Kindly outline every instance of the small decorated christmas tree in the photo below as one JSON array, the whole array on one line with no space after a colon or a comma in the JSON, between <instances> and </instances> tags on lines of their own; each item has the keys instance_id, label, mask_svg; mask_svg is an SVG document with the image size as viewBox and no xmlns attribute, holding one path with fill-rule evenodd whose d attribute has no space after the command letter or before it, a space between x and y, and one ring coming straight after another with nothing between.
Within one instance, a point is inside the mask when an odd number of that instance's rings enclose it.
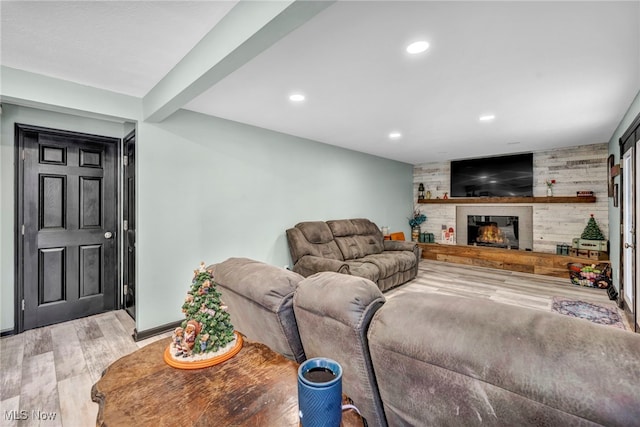
<instances>
[{"instance_id":1,"label":"small decorated christmas tree","mask_svg":"<svg viewBox=\"0 0 640 427\"><path fill-rule=\"evenodd\" d=\"M586 227L585 228L581 236L581 239L590 240L606 240L597 223L596 223L593 213L591 216Z\"/></svg>"},{"instance_id":2,"label":"small decorated christmas tree","mask_svg":"<svg viewBox=\"0 0 640 427\"><path fill-rule=\"evenodd\" d=\"M189 290L182 306L182 311L186 317L179 328L175 330L171 347L171 352L174 358L192 358L205 359L208 355L215 356L231 347L236 338L227 308L222 301L213 278L213 273L205 268L205 264L201 263L200 268L194 271L194 276Z\"/></svg>"}]
</instances>

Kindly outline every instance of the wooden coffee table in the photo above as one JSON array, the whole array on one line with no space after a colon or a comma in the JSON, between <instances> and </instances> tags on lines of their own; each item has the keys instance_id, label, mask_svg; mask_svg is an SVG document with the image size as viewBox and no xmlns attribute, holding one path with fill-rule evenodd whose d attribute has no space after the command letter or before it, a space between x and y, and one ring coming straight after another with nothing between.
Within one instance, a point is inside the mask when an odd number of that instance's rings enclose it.
<instances>
[{"instance_id":1,"label":"wooden coffee table","mask_svg":"<svg viewBox=\"0 0 640 427\"><path fill-rule=\"evenodd\" d=\"M170 367L163 361L163 353L172 339L167 338L148 345L118 360L108 367L102 377L93 387L91 393L93 401L100 404L96 424L100 426L117 426L124 425L149 426L298 426L297 377L298 364L273 351L264 345L246 340L241 351L231 359L212 367L193 370L182 370ZM354 410L344 411L342 426L364 426L363 420Z\"/></svg>"}]
</instances>

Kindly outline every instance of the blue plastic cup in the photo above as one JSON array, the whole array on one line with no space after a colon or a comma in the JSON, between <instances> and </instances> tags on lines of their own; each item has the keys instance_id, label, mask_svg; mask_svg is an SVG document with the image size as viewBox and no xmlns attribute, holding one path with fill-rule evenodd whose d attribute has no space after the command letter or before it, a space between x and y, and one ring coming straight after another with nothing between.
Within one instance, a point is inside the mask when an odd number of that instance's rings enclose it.
<instances>
[{"instance_id":1,"label":"blue plastic cup","mask_svg":"<svg viewBox=\"0 0 640 427\"><path fill-rule=\"evenodd\" d=\"M298 368L298 400L300 424L304 427L337 427L341 424L342 408L342 368L339 363L331 359L320 357L306 360Z\"/></svg>"}]
</instances>

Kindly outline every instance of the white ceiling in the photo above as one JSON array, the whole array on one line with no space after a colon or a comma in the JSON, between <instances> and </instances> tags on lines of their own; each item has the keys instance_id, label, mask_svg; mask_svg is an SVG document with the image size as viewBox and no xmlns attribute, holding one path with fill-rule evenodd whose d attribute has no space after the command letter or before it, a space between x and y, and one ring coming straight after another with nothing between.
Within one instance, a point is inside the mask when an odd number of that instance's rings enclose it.
<instances>
[{"instance_id":1,"label":"white ceiling","mask_svg":"<svg viewBox=\"0 0 640 427\"><path fill-rule=\"evenodd\" d=\"M329 7L183 106L191 110L414 164L452 159L607 142L640 88L640 0L619 2L606 1L532 2L340 1ZM233 6L235 2L166 2L12 2L2 1L2 65L39 73L140 97L145 96ZM403 51L408 42L424 39L432 45L426 53L411 57ZM292 91L304 92L307 101L294 105L287 98ZM496 115L494 122L480 123L477 117L489 113ZM395 142L387 139L390 131L400 131L403 137Z\"/></svg>"}]
</instances>

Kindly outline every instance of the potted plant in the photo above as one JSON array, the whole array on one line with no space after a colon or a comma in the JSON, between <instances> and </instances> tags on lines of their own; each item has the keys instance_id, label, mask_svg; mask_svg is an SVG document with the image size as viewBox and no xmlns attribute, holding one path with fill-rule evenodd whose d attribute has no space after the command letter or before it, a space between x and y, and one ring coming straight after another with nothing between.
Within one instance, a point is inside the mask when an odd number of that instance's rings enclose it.
<instances>
[{"instance_id":1,"label":"potted plant","mask_svg":"<svg viewBox=\"0 0 640 427\"><path fill-rule=\"evenodd\" d=\"M413 212L413 216L409 218L409 224L411 228L411 237L412 241L416 242L419 240L419 236L421 231L420 226L427 219L426 215L422 214L418 208Z\"/></svg>"}]
</instances>

